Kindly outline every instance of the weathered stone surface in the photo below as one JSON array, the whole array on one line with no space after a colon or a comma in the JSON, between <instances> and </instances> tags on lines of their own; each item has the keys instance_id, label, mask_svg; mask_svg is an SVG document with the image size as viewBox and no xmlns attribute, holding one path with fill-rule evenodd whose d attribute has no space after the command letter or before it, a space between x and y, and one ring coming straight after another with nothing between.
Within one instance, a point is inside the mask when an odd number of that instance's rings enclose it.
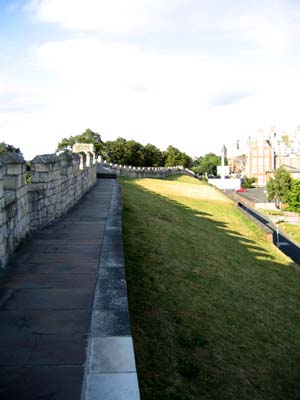
<instances>
[{"instance_id":1,"label":"weathered stone surface","mask_svg":"<svg viewBox=\"0 0 300 400\"><path fill-rule=\"evenodd\" d=\"M1 381L0 392L0 396L1 400L7 400L20 399L25 400L40 399L63 400L80 400L81 396L82 372L83 368L80 366L46 366L42 368L38 367L25 367L17 369L13 368L0 368Z\"/></svg>"},{"instance_id":2,"label":"weathered stone surface","mask_svg":"<svg viewBox=\"0 0 300 400\"><path fill-rule=\"evenodd\" d=\"M132 372L136 372L135 362L132 338L123 336L125 337L109 337L93 338L91 344L91 354L90 373L109 373Z\"/></svg>"},{"instance_id":3,"label":"weathered stone surface","mask_svg":"<svg viewBox=\"0 0 300 400\"><path fill-rule=\"evenodd\" d=\"M36 168L38 164L52 164L58 162L58 156L55 154L45 154L43 155L39 155L34 158L31 162L31 164L36 164L35 167Z\"/></svg>"},{"instance_id":4,"label":"weathered stone surface","mask_svg":"<svg viewBox=\"0 0 300 400\"><path fill-rule=\"evenodd\" d=\"M91 374L88 376L86 394L86 400L140 400L139 394L137 377L136 373L119 373L117 374Z\"/></svg>"},{"instance_id":5,"label":"weathered stone surface","mask_svg":"<svg viewBox=\"0 0 300 400\"><path fill-rule=\"evenodd\" d=\"M23 156L20 154L13 152L4 152L0 157L0 162L2 165L11 164L17 164L21 163L21 164L25 162Z\"/></svg>"}]
</instances>

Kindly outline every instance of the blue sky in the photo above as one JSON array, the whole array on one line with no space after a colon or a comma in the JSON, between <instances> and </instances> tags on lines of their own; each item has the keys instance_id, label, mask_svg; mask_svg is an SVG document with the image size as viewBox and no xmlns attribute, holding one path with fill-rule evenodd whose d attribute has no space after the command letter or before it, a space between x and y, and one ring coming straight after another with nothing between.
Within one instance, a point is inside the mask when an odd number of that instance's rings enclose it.
<instances>
[{"instance_id":1,"label":"blue sky","mask_svg":"<svg viewBox=\"0 0 300 400\"><path fill-rule=\"evenodd\" d=\"M261 128L266 134L273 124L278 131L284 130L292 133L300 122L299 107L300 79L300 3L296 1L262 1L141 0L20 0L14 1L0 0L0 140L20 147L28 160L38 154L54 152L57 142L63 137L79 134L88 127L100 133L105 141L121 136L145 143L150 142L164 150L171 143L194 157L211 151L219 152L224 143L233 151L237 138L244 144L249 136L255 136Z\"/></svg>"}]
</instances>

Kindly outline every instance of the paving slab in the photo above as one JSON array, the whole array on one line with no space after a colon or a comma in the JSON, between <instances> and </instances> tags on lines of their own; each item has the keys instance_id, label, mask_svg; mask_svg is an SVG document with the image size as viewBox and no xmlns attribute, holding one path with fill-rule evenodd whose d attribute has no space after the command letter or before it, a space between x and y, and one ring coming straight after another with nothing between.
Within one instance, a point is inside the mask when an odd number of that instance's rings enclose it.
<instances>
[{"instance_id":1,"label":"paving slab","mask_svg":"<svg viewBox=\"0 0 300 400\"><path fill-rule=\"evenodd\" d=\"M1 328L0 333L0 338L3 336L15 336L33 334L55 334L59 333L65 335L74 335L87 333L90 325L90 310L89 308L85 310L79 309L66 310L62 309L42 310L35 310L21 309L17 311L5 310L0 310L0 324Z\"/></svg>"},{"instance_id":2,"label":"paving slab","mask_svg":"<svg viewBox=\"0 0 300 400\"><path fill-rule=\"evenodd\" d=\"M10 288L81 288L88 287L92 290L95 286L96 276L93 274L82 273L72 274L44 274L29 274L15 274L6 282L5 287Z\"/></svg>"},{"instance_id":3,"label":"paving slab","mask_svg":"<svg viewBox=\"0 0 300 400\"><path fill-rule=\"evenodd\" d=\"M91 360L90 373L103 373L107 374L109 373L132 372L136 372L136 369L134 356L132 338L130 337L97 337L92 339L91 346Z\"/></svg>"},{"instance_id":4,"label":"paving slab","mask_svg":"<svg viewBox=\"0 0 300 400\"><path fill-rule=\"evenodd\" d=\"M85 309L91 307L93 299L93 294L90 288L72 288L64 289L49 288L45 289L6 289L5 303L1 307L2 310L31 310L66 309Z\"/></svg>"},{"instance_id":5,"label":"paving slab","mask_svg":"<svg viewBox=\"0 0 300 400\"><path fill-rule=\"evenodd\" d=\"M87 381L86 398L89 400L140 400L137 377L136 373L116 373L112 374L89 374Z\"/></svg>"},{"instance_id":6,"label":"paving slab","mask_svg":"<svg viewBox=\"0 0 300 400\"><path fill-rule=\"evenodd\" d=\"M39 400L43 399L60 400L80 400L83 369L82 366L60 366L52 367L46 366L44 367L0 368L1 383L0 388L0 396L1 400Z\"/></svg>"},{"instance_id":7,"label":"paving slab","mask_svg":"<svg viewBox=\"0 0 300 400\"><path fill-rule=\"evenodd\" d=\"M111 310L99 310L95 309L92 317L91 334L93 337L110 336L130 336L131 334L130 323L129 316L127 311Z\"/></svg>"},{"instance_id":8,"label":"paving slab","mask_svg":"<svg viewBox=\"0 0 300 400\"><path fill-rule=\"evenodd\" d=\"M22 262L23 263L15 262L10 265L17 269L19 273L38 274L82 274L83 268L81 260L72 260L68 262L64 261L58 262L42 262L38 263ZM99 267L98 261L89 262L85 261L84 264L84 272L88 274L96 274Z\"/></svg>"}]
</instances>

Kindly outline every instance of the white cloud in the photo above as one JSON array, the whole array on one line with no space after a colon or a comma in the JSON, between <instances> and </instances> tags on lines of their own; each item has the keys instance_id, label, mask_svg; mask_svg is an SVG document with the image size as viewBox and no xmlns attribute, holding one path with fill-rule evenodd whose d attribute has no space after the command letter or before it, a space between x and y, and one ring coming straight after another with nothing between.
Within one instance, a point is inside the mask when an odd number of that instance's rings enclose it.
<instances>
[{"instance_id":1,"label":"white cloud","mask_svg":"<svg viewBox=\"0 0 300 400\"><path fill-rule=\"evenodd\" d=\"M62 39L46 41L31 48L31 63L27 67L28 74L23 88L11 82L23 82L19 75L9 79L0 96L0 123L1 139L20 147L29 159L40 152L52 153L61 137L80 133L88 127L102 134L104 141L121 136L155 144L162 149L171 143L194 156L210 151L219 151L222 145L253 135L261 127L266 129L274 123L289 128L299 123L298 96L300 91L299 64L295 57L299 32L298 23L299 7L266 0L259 2L234 1L230 2L182 0L129 0L125 2L120 0L101 1L97 0L31 0L28 10L40 23L51 22L71 31ZM143 47L143 40L139 40L141 31L149 37L158 31L166 41L169 33L192 32L195 40L206 40L210 51L202 52L159 51L155 48ZM236 48L237 54L230 52L231 40L240 41L242 46ZM73 30L81 31L79 37L75 38ZM111 33L99 36L94 31ZM247 53L247 61L238 55ZM218 40L212 41L216 33Z\"/></svg>"},{"instance_id":2,"label":"white cloud","mask_svg":"<svg viewBox=\"0 0 300 400\"><path fill-rule=\"evenodd\" d=\"M42 149L46 152L54 151L57 143L62 137L80 133L88 127L101 133L105 141L119 136L136 139L144 143L150 142L163 149L171 143L192 155L198 155L210 151L219 151L221 145L253 134L261 127L267 127L278 120L281 124L288 123L297 123L298 113L297 105L300 88L297 69L276 67L268 65L244 65L237 63L213 63L208 59L199 55L183 54L158 54L145 51L137 46L118 43L105 42L93 39L79 39L63 41L48 42L37 48L33 64L36 71L47 75L53 86L43 86L44 107L30 116L19 111L13 121L6 113L0 114L0 128L2 115L2 129L9 138L20 135L19 145L30 159L38 152L31 143L43 143ZM253 94L249 97L242 96L233 103L212 106L214 98L222 96L230 98L238 93L249 93Z\"/></svg>"},{"instance_id":3,"label":"white cloud","mask_svg":"<svg viewBox=\"0 0 300 400\"><path fill-rule=\"evenodd\" d=\"M42 21L56 23L67 29L73 29L87 31L125 32L127 32L138 29L142 29L145 23L149 23L152 18L152 14L155 8L159 4L159 0L132 0L128 1L120 0L111 0L107 1L91 0L79 1L75 0L42 0L37 2L31 3L31 10L34 10L36 18Z\"/></svg>"},{"instance_id":4,"label":"white cloud","mask_svg":"<svg viewBox=\"0 0 300 400\"><path fill-rule=\"evenodd\" d=\"M224 34L229 35L227 44L230 48L230 42L238 42L245 48L255 48L274 53L281 53L293 48L299 48L300 24L300 5L296 3L282 0L272 0L250 1L233 0L225 2L206 0L199 2L192 0L97 0L31 0L29 9L37 21L57 24L65 29L92 32L103 32L117 34L147 32L167 32L171 33L186 32L192 32L201 34L200 41L204 38L208 40L216 34ZM222 36L220 46L224 45Z\"/></svg>"}]
</instances>

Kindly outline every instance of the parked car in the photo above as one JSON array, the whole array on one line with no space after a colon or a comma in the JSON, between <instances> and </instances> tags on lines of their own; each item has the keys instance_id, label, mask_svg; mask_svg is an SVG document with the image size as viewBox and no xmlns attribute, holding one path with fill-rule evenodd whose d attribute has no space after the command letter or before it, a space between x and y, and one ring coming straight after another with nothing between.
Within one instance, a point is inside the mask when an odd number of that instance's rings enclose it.
<instances>
[{"instance_id":1,"label":"parked car","mask_svg":"<svg viewBox=\"0 0 300 400\"><path fill-rule=\"evenodd\" d=\"M246 188L239 188L241 189L237 189L236 192L243 192L241 193L247 192Z\"/></svg>"}]
</instances>

